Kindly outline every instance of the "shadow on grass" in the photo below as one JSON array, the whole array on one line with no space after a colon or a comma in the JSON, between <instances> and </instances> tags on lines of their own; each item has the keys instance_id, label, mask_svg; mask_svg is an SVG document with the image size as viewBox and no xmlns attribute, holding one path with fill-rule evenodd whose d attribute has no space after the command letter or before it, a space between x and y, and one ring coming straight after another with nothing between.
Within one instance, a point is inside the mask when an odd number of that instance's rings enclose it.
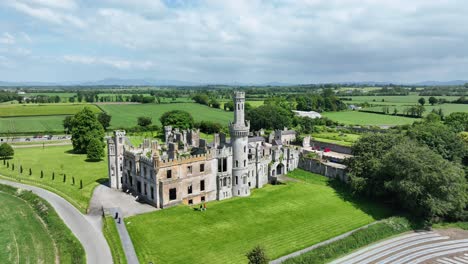
<instances>
[{"instance_id":1,"label":"shadow on grass","mask_svg":"<svg viewBox=\"0 0 468 264\"><path fill-rule=\"evenodd\" d=\"M84 161L94 163L100 162L104 159L100 158L102 159L87 159Z\"/></svg>"},{"instance_id":2,"label":"shadow on grass","mask_svg":"<svg viewBox=\"0 0 468 264\"><path fill-rule=\"evenodd\" d=\"M109 187L109 179L107 178L99 178L101 179L97 179L95 182L99 183L100 185L104 185L108 187Z\"/></svg>"},{"instance_id":3,"label":"shadow on grass","mask_svg":"<svg viewBox=\"0 0 468 264\"><path fill-rule=\"evenodd\" d=\"M80 154L82 153L77 153L72 149L66 151L63 153L70 154Z\"/></svg>"},{"instance_id":4,"label":"shadow on grass","mask_svg":"<svg viewBox=\"0 0 468 264\"><path fill-rule=\"evenodd\" d=\"M367 214L372 216L375 219L379 220L396 214L394 209L390 206L377 201L372 201L368 198L358 197L352 194L352 193L348 186L344 183L337 179L329 179L326 186L333 188L339 197L345 201L350 202L354 207L359 209Z\"/></svg>"}]
</instances>

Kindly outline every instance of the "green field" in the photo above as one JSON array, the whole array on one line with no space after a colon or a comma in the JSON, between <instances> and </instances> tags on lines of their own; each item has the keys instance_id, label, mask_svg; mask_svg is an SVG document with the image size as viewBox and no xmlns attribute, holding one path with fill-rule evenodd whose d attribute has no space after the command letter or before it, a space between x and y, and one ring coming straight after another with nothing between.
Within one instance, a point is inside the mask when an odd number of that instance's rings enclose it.
<instances>
[{"instance_id":1,"label":"green field","mask_svg":"<svg viewBox=\"0 0 468 264\"><path fill-rule=\"evenodd\" d=\"M341 112L328 112L320 113L325 117L329 118L334 121L335 121L349 125L363 125L387 126L399 125L410 124L419 119L396 116L388 115L382 115L378 114L361 112L357 111L343 111Z\"/></svg>"},{"instance_id":2,"label":"green field","mask_svg":"<svg viewBox=\"0 0 468 264\"><path fill-rule=\"evenodd\" d=\"M86 162L86 155L70 154L71 146L48 146L44 148L40 147L22 148L15 149L15 154L14 159L9 160L10 166L8 169L1 161L0 166L0 174L8 178L10 178L49 189L58 194L66 199L83 212L87 209L94 187L99 184L96 180L103 179L107 179L107 165L105 160L98 162ZM80 189L80 180L83 180L83 189ZM44 177L40 179L40 173L43 169ZM66 183L63 182L63 174L66 174ZM20 175L20 164L23 168L23 173ZM55 172L55 180L52 180L52 172ZM75 177L75 185L72 185L72 177ZM15 163L15 171L12 170L12 163ZM32 168L32 175L29 177L29 169Z\"/></svg>"},{"instance_id":3,"label":"green field","mask_svg":"<svg viewBox=\"0 0 468 264\"><path fill-rule=\"evenodd\" d=\"M14 196L1 192L0 193L0 258L2 263L54 263L56 254L54 247L54 242L47 230L29 204L22 200Z\"/></svg>"},{"instance_id":4,"label":"green field","mask_svg":"<svg viewBox=\"0 0 468 264\"><path fill-rule=\"evenodd\" d=\"M84 107L88 107L97 113L101 110L94 105L88 104L11 104L7 105L0 105L0 117L34 116L51 115L72 115L78 112L84 108Z\"/></svg>"},{"instance_id":5,"label":"green field","mask_svg":"<svg viewBox=\"0 0 468 264\"><path fill-rule=\"evenodd\" d=\"M36 133L52 132L59 133L64 133L63 124L64 116L31 116L29 117L20 117L0 118L0 133L3 134Z\"/></svg>"},{"instance_id":6,"label":"green field","mask_svg":"<svg viewBox=\"0 0 468 264\"><path fill-rule=\"evenodd\" d=\"M442 109L444 115L448 115L453 112L468 112L468 104L444 104L431 106L431 105L426 104L424 106L426 110L422 115L426 115L430 113L433 109L437 110ZM395 108L397 109L399 114L403 114L406 108L410 107L406 105L400 105L396 106L389 106L390 115L393 112ZM377 106L379 107L371 107L363 109L364 110L382 112L382 106Z\"/></svg>"},{"instance_id":7,"label":"green field","mask_svg":"<svg viewBox=\"0 0 468 264\"><path fill-rule=\"evenodd\" d=\"M422 97L426 99L426 104L428 104L429 98L431 96L420 96L416 94L411 94L406 96L352 96L346 97L348 96L342 96L353 99L350 101L346 101L347 104L353 104L362 103L366 102L370 104L403 105L411 105L418 104L418 100ZM446 101L451 101L455 100L459 98L459 96L435 96L435 98L440 99L442 98L448 100Z\"/></svg>"},{"instance_id":8,"label":"green field","mask_svg":"<svg viewBox=\"0 0 468 264\"><path fill-rule=\"evenodd\" d=\"M273 259L317 243L372 222L377 218L382 217L388 212L372 204L356 203L342 198L342 194L327 185L325 177L298 170L290 175L307 180L307 182L290 182L280 185L269 185L254 191L250 197L229 199L207 203L207 212L196 211L187 206L178 206L151 213L135 216L125 219L126 224L136 250L140 263L230 263L246 263L245 253L257 245L263 246L268 256Z\"/></svg>"},{"instance_id":9,"label":"green field","mask_svg":"<svg viewBox=\"0 0 468 264\"><path fill-rule=\"evenodd\" d=\"M116 104L108 105L101 105L100 107L105 111L112 116L111 125L112 128L127 127L137 126L137 118L141 116L148 116L152 118L154 124L160 124L159 118L166 112L173 110L183 110L191 113L195 120L198 121L206 120L211 121L218 122L226 126L230 120L233 120L233 112L227 112L223 110L211 108L206 106L194 103L179 103L175 104L140 104L114 105Z\"/></svg>"},{"instance_id":10,"label":"green field","mask_svg":"<svg viewBox=\"0 0 468 264\"><path fill-rule=\"evenodd\" d=\"M347 146L352 146L354 142L356 142L360 137L360 135L354 134L335 132L321 132L319 133L313 133L312 136L314 140L331 143Z\"/></svg>"}]
</instances>

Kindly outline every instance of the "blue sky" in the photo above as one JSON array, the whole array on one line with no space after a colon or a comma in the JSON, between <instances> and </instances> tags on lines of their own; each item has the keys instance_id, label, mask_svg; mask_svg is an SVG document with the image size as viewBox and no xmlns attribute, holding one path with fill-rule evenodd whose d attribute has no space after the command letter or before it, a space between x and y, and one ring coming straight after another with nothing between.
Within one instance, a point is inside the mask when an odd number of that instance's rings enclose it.
<instances>
[{"instance_id":1,"label":"blue sky","mask_svg":"<svg viewBox=\"0 0 468 264\"><path fill-rule=\"evenodd\" d=\"M0 81L37 81L52 82L97 80L107 78L145 78L212 83L225 83L242 82L257 83L272 82L305 83L351 81L380 81L413 82L423 80L441 80L468 79L468 29L468 1L404 0L273 0L269 1L251 0L173 0L9 0L0 2Z\"/></svg>"}]
</instances>

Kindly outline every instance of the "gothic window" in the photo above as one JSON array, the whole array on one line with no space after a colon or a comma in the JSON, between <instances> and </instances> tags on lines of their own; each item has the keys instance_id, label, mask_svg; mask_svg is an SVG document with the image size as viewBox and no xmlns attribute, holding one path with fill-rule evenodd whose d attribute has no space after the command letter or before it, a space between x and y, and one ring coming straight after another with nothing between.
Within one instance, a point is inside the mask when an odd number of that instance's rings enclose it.
<instances>
[{"instance_id":1,"label":"gothic window","mask_svg":"<svg viewBox=\"0 0 468 264\"><path fill-rule=\"evenodd\" d=\"M227 186L227 179L225 178L223 178L223 186Z\"/></svg>"},{"instance_id":2,"label":"gothic window","mask_svg":"<svg viewBox=\"0 0 468 264\"><path fill-rule=\"evenodd\" d=\"M191 183L188 187L188 191L187 189L188 194L192 194L192 186Z\"/></svg>"},{"instance_id":3,"label":"gothic window","mask_svg":"<svg viewBox=\"0 0 468 264\"><path fill-rule=\"evenodd\" d=\"M244 168L246 165L246 160L244 160Z\"/></svg>"},{"instance_id":4,"label":"gothic window","mask_svg":"<svg viewBox=\"0 0 468 264\"><path fill-rule=\"evenodd\" d=\"M235 185L239 184L238 183L238 176L236 176L235 181Z\"/></svg>"},{"instance_id":5,"label":"gothic window","mask_svg":"<svg viewBox=\"0 0 468 264\"><path fill-rule=\"evenodd\" d=\"M172 188L170 189L169 190L169 200L176 200L177 198L177 192L176 188Z\"/></svg>"},{"instance_id":6,"label":"gothic window","mask_svg":"<svg viewBox=\"0 0 468 264\"><path fill-rule=\"evenodd\" d=\"M244 153L246 153L246 146L244 146Z\"/></svg>"},{"instance_id":7,"label":"gothic window","mask_svg":"<svg viewBox=\"0 0 468 264\"><path fill-rule=\"evenodd\" d=\"M227 170L227 158L223 158L223 172L226 172Z\"/></svg>"},{"instance_id":8,"label":"gothic window","mask_svg":"<svg viewBox=\"0 0 468 264\"><path fill-rule=\"evenodd\" d=\"M205 164L200 164L200 172L204 172L205 168Z\"/></svg>"},{"instance_id":9,"label":"gothic window","mask_svg":"<svg viewBox=\"0 0 468 264\"><path fill-rule=\"evenodd\" d=\"M239 167L237 159L235 162L236 166L236 168Z\"/></svg>"},{"instance_id":10,"label":"gothic window","mask_svg":"<svg viewBox=\"0 0 468 264\"><path fill-rule=\"evenodd\" d=\"M167 170L166 175L167 173L167 177L168 179L172 178L172 170Z\"/></svg>"}]
</instances>

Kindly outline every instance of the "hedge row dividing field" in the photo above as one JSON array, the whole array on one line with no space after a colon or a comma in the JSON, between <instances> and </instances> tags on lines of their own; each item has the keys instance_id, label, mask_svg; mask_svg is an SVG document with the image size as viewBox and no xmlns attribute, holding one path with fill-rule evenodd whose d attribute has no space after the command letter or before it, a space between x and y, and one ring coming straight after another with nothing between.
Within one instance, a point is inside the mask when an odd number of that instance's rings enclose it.
<instances>
[{"instance_id":1,"label":"hedge row dividing field","mask_svg":"<svg viewBox=\"0 0 468 264\"><path fill-rule=\"evenodd\" d=\"M422 97L428 102L430 96L420 96L415 94L411 94L406 96L340 96L342 97L351 98L351 101L345 101L346 103L351 104L363 103L366 102L372 104L379 104L402 105L411 105L418 104L418 99ZM459 96L435 96L435 98L440 99L444 99L448 101L453 101L459 98ZM382 103L382 99L384 100Z\"/></svg>"},{"instance_id":2,"label":"hedge row dividing field","mask_svg":"<svg viewBox=\"0 0 468 264\"><path fill-rule=\"evenodd\" d=\"M373 204L367 203L357 203L344 199L340 193L329 187L325 177L297 169L293 174L303 179L311 178L305 182L290 182L280 185L269 185L254 191L250 197L229 199L207 203L207 210L203 212L194 209L198 207L178 206L151 213L135 216L125 219L126 224L141 263L247 263L245 253L257 245L263 246L268 256L273 259L328 239L372 222L388 213L387 211Z\"/></svg>"},{"instance_id":3,"label":"hedge row dividing field","mask_svg":"<svg viewBox=\"0 0 468 264\"><path fill-rule=\"evenodd\" d=\"M75 154L71 153L71 146L47 146L44 148L40 147L22 148L15 149L15 154L14 159L8 160L9 165L8 169L0 160L0 175L6 178L27 183L48 189L58 194L67 200L83 212L87 210L94 188L99 184L98 180L107 179L107 166L105 160L98 162L86 162L86 155ZM41 179L41 169L44 173ZM23 172L19 173L22 165ZM32 175L28 175L31 168ZM71 181L75 178L75 184ZM65 173L65 182L63 181ZM80 181L82 181L82 190L81 185ZM13 171L13 163L15 167ZM52 178L54 173L54 181Z\"/></svg>"},{"instance_id":4,"label":"hedge row dividing field","mask_svg":"<svg viewBox=\"0 0 468 264\"><path fill-rule=\"evenodd\" d=\"M177 103L175 104L139 104L117 105L113 104L105 105L99 105L102 109L112 116L111 125L112 128L127 127L137 126L137 118L141 116L148 116L152 118L153 124L160 124L159 118L166 112L173 110L183 110L191 113L195 120L196 121L211 121L220 123L226 126L230 120L233 120L233 112L228 112L220 109L216 109L194 103Z\"/></svg>"}]
</instances>

